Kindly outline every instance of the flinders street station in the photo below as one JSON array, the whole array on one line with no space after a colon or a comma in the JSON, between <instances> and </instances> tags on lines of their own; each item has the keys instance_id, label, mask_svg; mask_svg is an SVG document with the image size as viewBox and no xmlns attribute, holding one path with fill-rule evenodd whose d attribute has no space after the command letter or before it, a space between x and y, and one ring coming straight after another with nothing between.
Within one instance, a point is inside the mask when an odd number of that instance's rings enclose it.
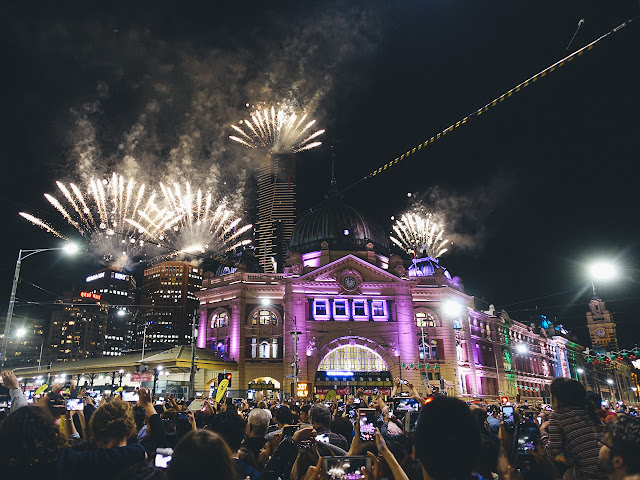
<instances>
[{"instance_id":1,"label":"flinders street station","mask_svg":"<svg viewBox=\"0 0 640 480\"><path fill-rule=\"evenodd\" d=\"M225 267L203 279L203 289L196 294L200 302L199 313L198 348L216 350L222 357L235 360L237 366L233 374L232 396L249 396L256 399L285 394L309 397L342 396L362 387L366 394L390 392L393 378L400 377L411 382L420 390L427 384L444 393L464 398L497 398L503 395L540 400L548 396L548 386L556 376L578 378L582 348L570 333L543 318L520 322L467 294L462 281L437 260L429 257L411 259L390 253L389 239L383 229L343 202L340 196L334 194L318 208L303 215L293 226L280 274L273 255L263 265L276 264L273 273L250 272L242 261L234 268ZM258 242L258 256L266 247ZM278 245L270 249L277 255Z\"/></svg>"}]
</instances>

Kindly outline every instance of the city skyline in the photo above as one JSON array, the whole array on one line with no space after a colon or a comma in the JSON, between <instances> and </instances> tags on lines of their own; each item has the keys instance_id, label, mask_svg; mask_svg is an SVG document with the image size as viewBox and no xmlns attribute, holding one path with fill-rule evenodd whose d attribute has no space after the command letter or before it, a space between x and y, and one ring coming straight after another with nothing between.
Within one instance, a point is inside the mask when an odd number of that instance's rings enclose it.
<instances>
[{"instance_id":1,"label":"city skyline","mask_svg":"<svg viewBox=\"0 0 640 480\"><path fill-rule=\"evenodd\" d=\"M172 2L161 3L151 16L134 7L126 20L104 6L104 19L96 33L84 29L94 21L91 13L79 9L41 10L28 16L17 8L4 33L13 36L14 51L7 52L11 74L1 82L15 92L2 116L2 213L10 228L0 266L2 276L0 310L5 308L18 249L55 246L55 240L17 216L18 211L31 209L54 218L41 193L55 191L53 179L77 176L73 150L87 137L71 139L82 106L100 103L98 112L88 114L95 122L97 139L108 165L117 166L128 153L126 139L136 124L150 128L140 116L154 117L153 133L139 141L146 148L155 137L194 133L166 118L165 104L153 107L153 98L188 114L191 98L159 93L164 85L179 93L180 81L159 74L162 63L191 79L207 60L247 68L246 83L237 98L260 103L262 92L288 91L295 82L304 84L296 93L305 101L326 86L315 105L319 124L326 129L321 147L297 155L298 217L321 202L330 185L330 145L335 146L338 187L344 188L567 54L566 47L581 17L586 19L569 52L582 46L638 12L635 2L608 8L576 0L560 7L546 1L529 9L502 2L493 13L471 3L387 6L380 3L339 12L335 3L326 7L272 7L263 20L257 8L247 10L244 27L232 9L213 21L218 33L191 28L195 12L179 10L175 26L164 23ZM632 347L640 331L634 320L640 310L637 290L638 230L627 208L634 204L635 115L640 99L632 79L638 68L629 61L640 30L636 23L557 73L545 79L416 156L376 178L344 191L345 200L391 233L392 217L400 214L416 196L450 213L454 245L440 260L453 274L461 277L469 294L479 296L523 322L536 306L588 342L586 316L592 287L583 269L592 257L609 256L627 271L616 283L595 285L617 322L622 347ZM17 298L27 301L53 301L56 297L30 286L29 282L58 294L100 267L92 259L71 260L49 252L25 262ZM220 126L197 164L201 178L210 179L212 159L229 178L252 164L245 151L227 141L229 128ZM259 67L244 63L240 53L253 48L274 55L282 43L296 52L313 44L323 55L278 63L277 85L262 82ZM120 60L116 54L136 45L156 58L134 69L135 53ZM244 104L223 104L229 122L235 121ZM172 144L159 139L156 155L170 158ZM84 43L95 57L80 56ZM15 315L28 315L29 307L19 306ZM220 107L209 97L204 110ZM296 77L302 64L309 78ZM319 75L325 66L332 81ZM199 89L188 83L193 98ZM353 25L356 33L342 36ZM356 51L344 52L343 43Z\"/></svg>"}]
</instances>

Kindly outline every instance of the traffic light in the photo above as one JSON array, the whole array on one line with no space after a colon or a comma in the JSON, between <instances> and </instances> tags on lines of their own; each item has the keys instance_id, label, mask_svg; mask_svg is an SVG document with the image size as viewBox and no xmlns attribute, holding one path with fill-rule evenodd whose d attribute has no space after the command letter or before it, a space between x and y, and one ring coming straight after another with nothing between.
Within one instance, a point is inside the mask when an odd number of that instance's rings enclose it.
<instances>
[{"instance_id":1,"label":"traffic light","mask_svg":"<svg viewBox=\"0 0 640 480\"><path fill-rule=\"evenodd\" d=\"M231 373L227 373L226 376L227 381L228 379L228 388L231 388L232 380L232 375Z\"/></svg>"},{"instance_id":2,"label":"traffic light","mask_svg":"<svg viewBox=\"0 0 640 480\"><path fill-rule=\"evenodd\" d=\"M509 401L508 397L504 396L502 396L501 399L501 403L504 404L508 403Z\"/></svg>"}]
</instances>

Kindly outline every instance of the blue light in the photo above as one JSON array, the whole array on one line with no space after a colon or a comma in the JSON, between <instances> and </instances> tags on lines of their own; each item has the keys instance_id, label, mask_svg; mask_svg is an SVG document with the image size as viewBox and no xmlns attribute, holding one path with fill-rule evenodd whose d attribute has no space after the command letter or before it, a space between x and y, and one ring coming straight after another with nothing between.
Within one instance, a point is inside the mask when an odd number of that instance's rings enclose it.
<instances>
[{"instance_id":1,"label":"blue light","mask_svg":"<svg viewBox=\"0 0 640 480\"><path fill-rule=\"evenodd\" d=\"M349 371L327 371L326 374L328 376L345 377L350 376L354 376L354 373Z\"/></svg>"}]
</instances>

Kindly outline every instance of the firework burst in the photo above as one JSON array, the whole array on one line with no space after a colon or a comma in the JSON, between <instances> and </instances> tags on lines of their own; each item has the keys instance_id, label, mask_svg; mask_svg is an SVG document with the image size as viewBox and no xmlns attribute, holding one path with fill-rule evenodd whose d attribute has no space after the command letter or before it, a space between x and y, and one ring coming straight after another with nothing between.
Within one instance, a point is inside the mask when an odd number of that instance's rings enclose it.
<instances>
[{"instance_id":1,"label":"firework burst","mask_svg":"<svg viewBox=\"0 0 640 480\"><path fill-rule=\"evenodd\" d=\"M390 238L392 242L404 250L409 254L417 257L425 255L435 259L439 257L447 251L445 247L449 242L444 236L444 229L438 223L434 222L431 215L424 216L417 213L405 213L395 224L393 227L396 237L392 236Z\"/></svg>"},{"instance_id":2,"label":"firework burst","mask_svg":"<svg viewBox=\"0 0 640 480\"><path fill-rule=\"evenodd\" d=\"M259 109L250 114L251 120L243 120L238 124L241 126L230 125L239 136L233 134L229 138L252 149L268 148L277 153L293 152L295 153L319 146L323 142L315 141L325 130L314 131L313 127L317 121L308 119L307 113L300 116L293 112L288 113L283 109L272 106L263 109Z\"/></svg>"},{"instance_id":3,"label":"firework burst","mask_svg":"<svg viewBox=\"0 0 640 480\"><path fill-rule=\"evenodd\" d=\"M61 182L56 181L61 200L49 194L44 194L47 200L69 224L73 226L89 243L90 251L107 263L123 266L141 255L145 244L141 231L125 221L125 218L137 219L140 212L148 212L153 206L154 194L145 198L145 184L138 185L133 178L126 180L123 176L119 176L114 173L110 179L91 179L82 189L71 182L68 186ZM20 216L60 238L67 238L41 219L24 212L20 212Z\"/></svg>"},{"instance_id":4,"label":"firework burst","mask_svg":"<svg viewBox=\"0 0 640 480\"><path fill-rule=\"evenodd\" d=\"M252 228L252 224L241 226L241 218L233 218L232 212L227 208L225 202L216 202L210 192L204 193L199 189L193 192L190 182L181 185L176 182L170 186L159 184L162 195L162 206L153 205L152 212L137 211L139 219L126 219L127 223L140 232L148 239L171 250L166 256L173 256L181 254L200 254L217 255L250 243L250 240L241 240L241 236Z\"/></svg>"}]
</instances>

